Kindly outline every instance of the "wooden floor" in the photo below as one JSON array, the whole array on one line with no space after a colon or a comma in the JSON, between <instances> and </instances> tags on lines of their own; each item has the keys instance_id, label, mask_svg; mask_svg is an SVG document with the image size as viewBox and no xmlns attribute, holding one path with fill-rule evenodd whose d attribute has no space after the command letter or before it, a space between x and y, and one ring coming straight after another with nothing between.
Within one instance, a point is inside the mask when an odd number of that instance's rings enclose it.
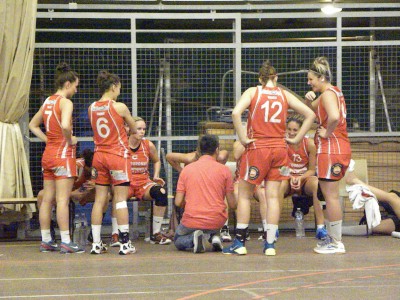
<instances>
[{"instance_id":1,"label":"wooden floor","mask_svg":"<svg viewBox=\"0 0 400 300\"><path fill-rule=\"evenodd\" d=\"M267 257L262 254L262 242L258 241L255 233L247 244L248 255L239 257L217 253L196 254L177 251L173 245L162 246L148 244L141 240L135 243L138 250L136 254L125 256L117 255L118 248L113 248L107 253L100 255L91 255L87 253L64 255L57 253L39 253L39 242L0 242L0 299L196 299L369 299L400 299L400 240L386 236L360 237L344 237L347 253L340 255L321 255L313 253L312 249L316 242L310 231L307 238L296 239L293 232L283 232L277 244L277 257Z\"/></svg>"}]
</instances>

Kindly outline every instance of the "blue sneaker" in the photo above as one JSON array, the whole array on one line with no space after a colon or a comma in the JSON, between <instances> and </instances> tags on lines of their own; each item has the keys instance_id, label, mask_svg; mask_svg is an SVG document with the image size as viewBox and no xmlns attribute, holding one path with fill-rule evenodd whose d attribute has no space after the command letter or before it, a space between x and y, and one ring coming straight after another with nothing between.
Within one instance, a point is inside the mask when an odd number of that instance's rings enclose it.
<instances>
[{"instance_id":1,"label":"blue sneaker","mask_svg":"<svg viewBox=\"0 0 400 300\"><path fill-rule=\"evenodd\" d=\"M53 240L49 241L51 242L47 242L41 241L40 250L40 252L49 252L61 250L58 247L57 243Z\"/></svg>"},{"instance_id":2,"label":"blue sneaker","mask_svg":"<svg viewBox=\"0 0 400 300\"><path fill-rule=\"evenodd\" d=\"M68 243L69 244L62 242L60 248L61 248L60 252L63 254L72 253L82 253L86 251L78 245L72 242Z\"/></svg>"},{"instance_id":3,"label":"blue sneaker","mask_svg":"<svg viewBox=\"0 0 400 300\"><path fill-rule=\"evenodd\" d=\"M223 248L222 253L225 254L232 254L245 255L247 254L247 250L243 243L239 241L239 240L235 238L231 246Z\"/></svg>"},{"instance_id":4,"label":"blue sneaker","mask_svg":"<svg viewBox=\"0 0 400 300\"><path fill-rule=\"evenodd\" d=\"M267 256L274 256L276 255L275 244L275 243L270 244L266 242L264 244L263 253Z\"/></svg>"},{"instance_id":5,"label":"blue sneaker","mask_svg":"<svg viewBox=\"0 0 400 300\"><path fill-rule=\"evenodd\" d=\"M327 231L325 227L321 228L317 228L316 233L316 238L320 240L322 240L326 239L327 235Z\"/></svg>"}]
</instances>

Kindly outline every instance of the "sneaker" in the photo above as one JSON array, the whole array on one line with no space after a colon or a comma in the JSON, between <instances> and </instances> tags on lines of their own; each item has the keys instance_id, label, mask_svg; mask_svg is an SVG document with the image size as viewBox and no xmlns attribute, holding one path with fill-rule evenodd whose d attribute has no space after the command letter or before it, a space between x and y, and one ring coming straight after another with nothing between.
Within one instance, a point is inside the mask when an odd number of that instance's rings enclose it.
<instances>
[{"instance_id":1,"label":"sneaker","mask_svg":"<svg viewBox=\"0 0 400 300\"><path fill-rule=\"evenodd\" d=\"M92 248L90 253L93 254L99 254L103 253L107 251L107 247L105 245L101 240L99 243L92 243Z\"/></svg>"},{"instance_id":2,"label":"sneaker","mask_svg":"<svg viewBox=\"0 0 400 300\"><path fill-rule=\"evenodd\" d=\"M336 241L332 238L327 238L330 236L326 236L328 237L323 241L326 243L318 243L316 248L315 246L314 251L315 252L321 254L334 254L339 253L337 254L342 254L346 253L344 245L341 241Z\"/></svg>"},{"instance_id":3,"label":"sneaker","mask_svg":"<svg viewBox=\"0 0 400 300\"><path fill-rule=\"evenodd\" d=\"M325 227L321 228L317 228L316 233L316 238L320 240L326 239L327 235L327 231Z\"/></svg>"},{"instance_id":4,"label":"sneaker","mask_svg":"<svg viewBox=\"0 0 400 300\"><path fill-rule=\"evenodd\" d=\"M328 244L332 242L332 237L328 235L324 238L326 239L320 240L322 241L317 242L317 248L324 247Z\"/></svg>"},{"instance_id":5,"label":"sneaker","mask_svg":"<svg viewBox=\"0 0 400 300\"><path fill-rule=\"evenodd\" d=\"M49 241L51 242L47 242L41 241L40 250L40 252L48 252L61 250L58 247L57 243L53 240Z\"/></svg>"},{"instance_id":6,"label":"sneaker","mask_svg":"<svg viewBox=\"0 0 400 300\"><path fill-rule=\"evenodd\" d=\"M223 248L221 239L218 235L214 235L211 240L211 244L212 244L213 251L217 252L221 252Z\"/></svg>"},{"instance_id":7,"label":"sneaker","mask_svg":"<svg viewBox=\"0 0 400 300\"><path fill-rule=\"evenodd\" d=\"M72 242L68 243L69 244L62 242L60 246L61 250L59 251L63 254L74 253L81 253L85 252L85 249L81 248L79 245Z\"/></svg>"},{"instance_id":8,"label":"sneaker","mask_svg":"<svg viewBox=\"0 0 400 300\"><path fill-rule=\"evenodd\" d=\"M223 226L221 230L220 231L220 235L222 242L230 242L232 241L232 237L230 235L229 231L229 227L227 226Z\"/></svg>"},{"instance_id":9,"label":"sneaker","mask_svg":"<svg viewBox=\"0 0 400 300\"><path fill-rule=\"evenodd\" d=\"M274 256L276 255L275 244L275 243L270 244L266 242L264 244L263 253L267 256Z\"/></svg>"},{"instance_id":10,"label":"sneaker","mask_svg":"<svg viewBox=\"0 0 400 300\"><path fill-rule=\"evenodd\" d=\"M111 237L110 243L110 247L119 247L121 244L119 240L119 236L118 233L113 233Z\"/></svg>"},{"instance_id":11,"label":"sneaker","mask_svg":"<svg viewBox=\"0 0 400 300\"><path fill-rule=\"evenodd\" d=\"M203 231L199 230L195 230L193 236L193 241L194 245L193 250L194 253L201 253L205 252L205 248L203 242Z\"/></svg>"},{"instance_id":12,"label":"sneaker","mask_svg":"<svg viewBox=\"0 0 400 300\"><path fill-rule=\"evenodd\" d=\"M150 243L153 244L167 245L171 243L173 241L165 236L159 232L156 233L150 236Z\"/></svg>"},{"instance_id":13,"label":"sneaker","mask_svg":"<svg viewBox=\"0 0 400 300\"><path fill-rule=\"evenodd\" d=\"M123 244L121 242L119 253L121 255L125 255L132 254L136 252L136 248L135 247L131 242L130 239L128 242Z\"/></svg>"},{"instance_id":14,"label":"sneaker","mask_svg":"<svg viewBox=\"0 0 400 300\"><path fill-rule=\"evenodd\" d=\"M223 248L222 253L225 254L232 254L245 255L247 254L247 250L243 243L239 241L239 240L235 238L231 246Z\"/></svg>"}]
</instances>

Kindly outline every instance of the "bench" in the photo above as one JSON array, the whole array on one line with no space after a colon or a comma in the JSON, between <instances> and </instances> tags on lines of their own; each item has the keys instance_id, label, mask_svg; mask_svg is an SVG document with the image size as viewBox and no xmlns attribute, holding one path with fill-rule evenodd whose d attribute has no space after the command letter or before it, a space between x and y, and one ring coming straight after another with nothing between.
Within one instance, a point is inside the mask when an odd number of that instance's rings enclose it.
<instances>
[{"instance_id":1,"label":"bench","mask_svg":"<svg viewBox=\"0 0 400 300\"><path fill-rule=\"evenodd\" d=\"M37 198L35 197L21 197L19 198L0 198L0 204L32 204L37 203ZM10 220L10 222L17 222L17 239L25 239L26 235L27 226L26 225L26 217L25 219L23 212L22 214L23 218L15 218ZM0 220L0 224L4 224L6 222L4 222Z\"/></svg>"}]
</instances>

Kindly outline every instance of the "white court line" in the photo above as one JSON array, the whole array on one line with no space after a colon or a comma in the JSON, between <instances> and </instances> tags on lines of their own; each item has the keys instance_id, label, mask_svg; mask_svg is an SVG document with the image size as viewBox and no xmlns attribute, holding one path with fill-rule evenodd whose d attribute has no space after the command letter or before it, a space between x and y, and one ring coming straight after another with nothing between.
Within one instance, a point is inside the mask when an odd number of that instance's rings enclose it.
<instances>
[{"instance_id":1,"label":"white court line","mask_svg":"<svg viewBox=\"0 0 400 300\"><path fill-rule=\"evenodd\" d=\"M124 278L150 276L176 276L199 275L221 275L221 273L226 274L233 274L256 273L277 273L294 272L292 273L301 272L327 272L331 270L327 269L323 269L319 270L315 269L307 270L295 270L290 270L258 270L260 271L252 270L228 271L204 272L196 272L174 273L147 273L125 274L121 275L85 276L77 276L55 277L36 277L28 278L30 277L8 278L0 278L0 281L9 281L48 280L62 280L69 279L73 280L86 279L113 278ZM394 267L390 268L386 268L385 271L394 270L399 271L400 267ZM381 271L381 269L376 269L368 269L367 268L368 272L377 271ZM356 272L361 270L355 269L353 270L346 270L349 272Z\"/></svg>"},{"instance_id":2,"label":"white court line","mask_svg":"<svg viewBox=\"0 0 400 300\"><path fill-rule=\"evenodd\" d=\"M68 294L62 294L40 295L25 295L5 296L0 296L0 299L6 299L27 298L45 298L66 297L86 297L90 296L95 297L102 296L125 295L129 295L152 294L156 294L177 293L195 293L204 291L204 289L202 290L187 290L165 291L161 291L153 292L149 291L145 292L125 292L103 293L91 293L93 294L86 293L78 294L80 293Z\"/></svg>"}]
</instances>

